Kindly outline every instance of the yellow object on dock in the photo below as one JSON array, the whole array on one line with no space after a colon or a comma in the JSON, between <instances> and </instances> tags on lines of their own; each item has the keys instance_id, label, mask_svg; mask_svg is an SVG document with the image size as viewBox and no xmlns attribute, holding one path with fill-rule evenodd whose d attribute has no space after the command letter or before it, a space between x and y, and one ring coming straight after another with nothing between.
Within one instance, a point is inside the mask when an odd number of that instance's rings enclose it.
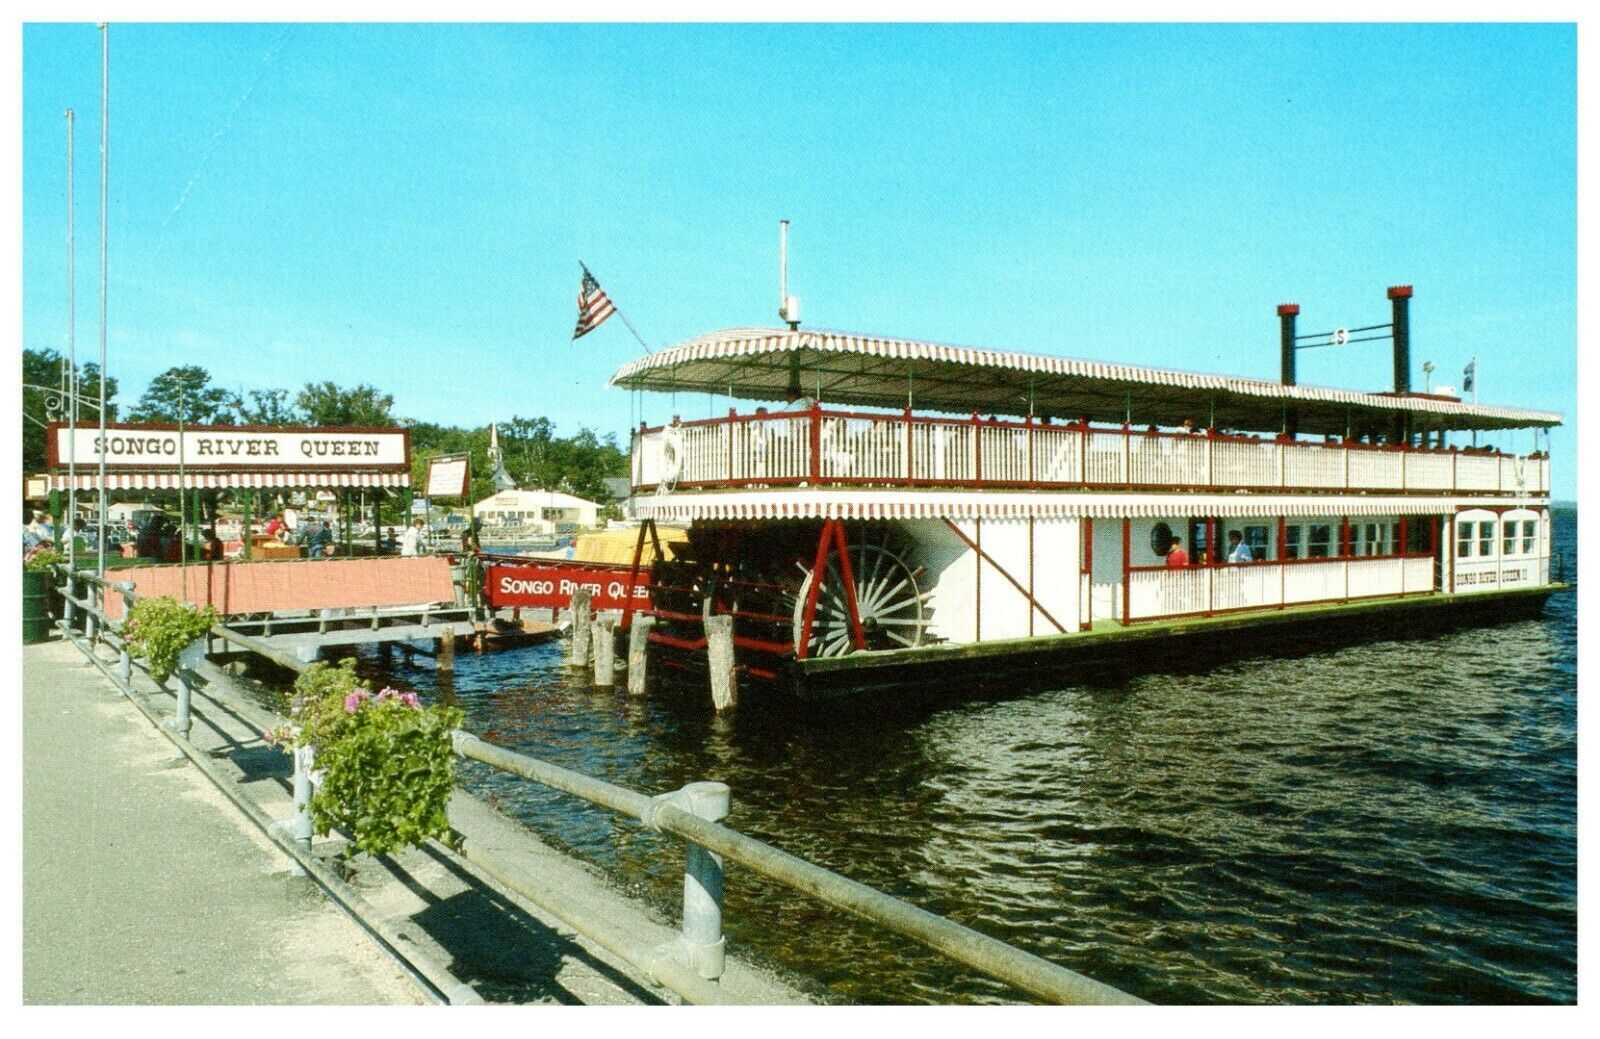
<instances>
[{"instance_id":1,"label":"yellow object on dock","mask_svg":"<svg viewBox=\"0 0 1600 1039\"><path fill-rule=\"evenodd\" d=\"M637 526L582 534L575 541L572 557L574 561L631 565L639 534ZM684 529L664 526L658 527L658 535L664 552L669 558L676 553L674 547L688 541L688 532ZM649 566L655 562L654 546L647 534L641 558L641 566Z\"/></svg>"}]
</instances>

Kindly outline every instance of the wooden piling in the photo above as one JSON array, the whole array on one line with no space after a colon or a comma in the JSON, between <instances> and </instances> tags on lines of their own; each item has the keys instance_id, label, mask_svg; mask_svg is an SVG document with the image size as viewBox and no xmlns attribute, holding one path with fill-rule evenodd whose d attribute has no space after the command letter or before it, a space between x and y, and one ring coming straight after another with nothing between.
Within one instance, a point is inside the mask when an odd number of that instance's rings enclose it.
<instances>
[{"instance_id":1,"label":"wooden piling","mask_svg":"<svg viewBox=\"0 0 1600 1039\"><path fill-rule=\"evenodd\" d=\"M707 640L707 655L712 698L715 709L720 713L734 707L736 702L736 677L734 669L733 630L733 618L728 615L716 615L706 619L704 626Z\"/></svg>"},{"instance_id":2,"label":"wooden piling","mask_svg":"<svg viewBox=\"0 0 1600 1039\"><path fill-rule=\"evenodd\" d=\"M648 650L648 637L655 620L654 616L646 614L635 614L629 634L629 643L627 663L627 690L630 695L643 695L646 690Z\"/></svg>"},{"instance_id":3,"label":"wooden piling","mask_svg":"<svg viewBox=\"0 0 1600 1039\"><path fill-rule=\"evenodd\" d=\"M573 617L571 630L569 664L576 668L584 668L588 667L591 644L591 594L585 589L580 588L573 592L571 602Z\"/></svg>"},{"instance_id":4,"label":"wooden piling","mask_svg":"<svg viewBox=\"0 0 1600 1039\"><path fill-rule=\"evenodd\" d=\"M614 685L615 673L614 661L615 647L614 626L616 621L609 617L598 617L591 626L593 637L593 683L596 687L610 688Z\"/></svg>"},{"instance_id":5,"label":"wooden piling","mask_svg":"<svg viewBox=\"0 0 1600 1039\"><path fill-rule=\"evenodd\" d=\"M453 672L455 655L455 637L453 632L439 638L437 644L437 669L444 672Z\"/></svg>"}]
</instances>

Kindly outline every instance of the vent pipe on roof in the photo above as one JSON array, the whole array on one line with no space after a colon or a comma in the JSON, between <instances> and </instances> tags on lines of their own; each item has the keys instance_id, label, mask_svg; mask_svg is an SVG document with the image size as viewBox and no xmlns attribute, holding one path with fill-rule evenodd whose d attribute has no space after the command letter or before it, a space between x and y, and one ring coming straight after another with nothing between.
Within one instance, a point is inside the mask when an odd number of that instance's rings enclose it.
<instances>
[{"instance_id":1,"label":"vent pipe on roof","mask_svg":"<svg viewBox=\"0 0 1600 1039\"><path fill-rule=\"evenodd\" d=\"M779 315L781 319L788 323L791 330L798 330L800 314L799 299L789 295L787 291L787 233L789 225L789 220L780 220L780 302Z\"/></svg>"}]
</instances>

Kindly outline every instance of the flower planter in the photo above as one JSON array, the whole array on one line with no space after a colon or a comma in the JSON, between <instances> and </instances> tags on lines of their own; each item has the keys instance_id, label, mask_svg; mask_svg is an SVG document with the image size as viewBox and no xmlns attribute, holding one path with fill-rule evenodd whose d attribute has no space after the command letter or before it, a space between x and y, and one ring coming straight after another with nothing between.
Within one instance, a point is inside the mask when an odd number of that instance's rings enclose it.
<instances>
[{"instance_id":1,"label":"flower planter","mask_svg":"<svg viewBox=\"0 0 1600 1039\"><path fill-rule=\"evenodd\" d=\"M23 574L22 634L24 644L42 643L48 639L52 622L49 609L49 597L52 587L51 573L25 570Z\"/></svg>"}]
</instances>

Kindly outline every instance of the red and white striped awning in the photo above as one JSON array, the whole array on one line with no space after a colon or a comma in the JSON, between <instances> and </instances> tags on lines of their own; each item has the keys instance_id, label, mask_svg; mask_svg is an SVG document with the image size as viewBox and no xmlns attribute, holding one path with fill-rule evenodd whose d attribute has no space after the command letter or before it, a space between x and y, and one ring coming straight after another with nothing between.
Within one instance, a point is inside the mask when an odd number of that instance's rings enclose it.
<instances>
[{"instance_id":1,"label":"red and white striped awning","mask_svg":"<svg viewBox=\"0 0 1600 1039\"><path fill-rule=\"evenodd\" d=\"M181 486L186 489L323 488L338 489L361 488L401 488L410 486L410 474L405 472L374 473L368 472L260 472L242 473L188 472L183 475ZM137 490L178 490L180 486L179 474L172 472L107 472L105 486L108 491ZM98 489L97 472L76 474L76 489L81 491ZM50 488L54 491L70 490L73 482L65 472L50 475Z\"/></svg>"},{"instance_id":2,"label":"red and white striped awning","mask_svg":"<svg viewBox=\"0 0 1600 1039\"><path fill-rule=\"evenodd\" d=\"M1270 516L1363 516L1441 515L1463 508L1548 507L1544 497L1466 497L1335 495L1099 494L1088 492L851 491L829 490L719 492L636 496L628 505L634 519L680 524L721 520L779 520L852 519L861 520L1081 518L1108 519L1196 516L1227 518Z\"/></svg>"},{"instance_id":3,"label":"red and white striped awning","mask_svg":"<svg viewBox=\"0 0 1600 1039\"><path fill-rule=\"evenodd\" d=\"M1036 415L1121 423L1130 410L1134 424L1174 425L1187 416L1202 425L1261 432L1278 431L1291 408L1302 433L1344 435L1372 426L1384 431L1398 412L1410 415L1414 430L1504 429L1553 426L1563 421L1559 413L1482 405L1436 396L1374 393L1008 351L1000 351L832 331L735 328L698 337L623 365L610 380L615 386L670 392L705 392L756 401L785 401L792 384L826 402L900 409L910 400L914 408L962 414Z\"/></svg>"}]
</instances>

